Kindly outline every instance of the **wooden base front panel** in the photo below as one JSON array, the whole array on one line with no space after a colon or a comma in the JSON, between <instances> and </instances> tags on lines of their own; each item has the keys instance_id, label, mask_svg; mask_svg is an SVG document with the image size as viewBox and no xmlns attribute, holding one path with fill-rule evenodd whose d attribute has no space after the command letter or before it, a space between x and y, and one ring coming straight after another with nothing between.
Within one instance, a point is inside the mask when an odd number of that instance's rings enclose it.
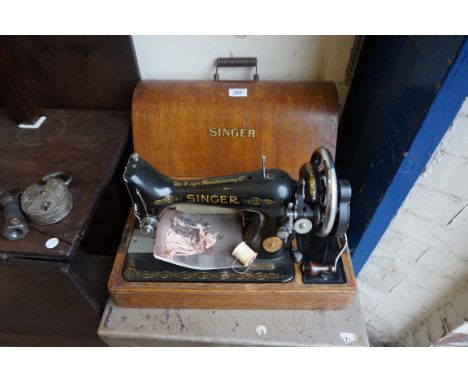
<instances>
[{"instance_id":1,"label":"wooden base front panel","mask_svg":"<svg viewBox=\"0 0 468 382\"><path fill-rule=\"evenodd\" d=\"M357 289L349 253L343 254L343 262L347 280L347 284L307 285L302 283L300 269L296 266L296 276L294 280L288 283L242 284L218 283L128 282L122 276L122 272L134 222L133 214L130 214L108 284L109 291L118 305L125 307L182 308L202 308L213 309L217 308L246 309L340 309L345 308L355 294Z\"/></svg>"},{"instance_id":2,"label":"wooden base front panel","mask_svg":"<svg viewBox=\"0 0 468 382\"><path fill-rule=\"evenodd\" d=\"M101 346L105 344L97 337L96 331L99 324L100 310L94 300L94 296L88 292L88 284L81 283L81 277L77 269L65 262L45 261L13 258L9 260L0 261L0 324L0 346Z\"/></svg>"}]
</instances>

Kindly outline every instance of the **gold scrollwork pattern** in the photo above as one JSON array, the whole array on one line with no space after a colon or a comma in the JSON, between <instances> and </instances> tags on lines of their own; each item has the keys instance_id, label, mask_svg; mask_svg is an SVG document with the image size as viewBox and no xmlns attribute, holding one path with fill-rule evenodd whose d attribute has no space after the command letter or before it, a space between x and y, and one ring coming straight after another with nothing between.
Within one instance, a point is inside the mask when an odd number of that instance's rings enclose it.
<instances>
[{"instance_id":1,"label":"gold scrollwork pattern","mask_svg":"<svg viewBox=\"0 0 468 382\"><path fill-rule=\"evenodd\" d=\"M192 281L235 281L271 281L284 279L286 276L282 274L263 272L237 273L228 271L218 271L206 272L202 271L198 272L192 272L182 271L178 272L168 271L154 271L138 270L133 259L128 262L123 274L126 279L138 279L143 280L152 279L169 280Z\"/></svg>"},{"instance_id":2,"label":"gold scrollwork pattern","mask_svg":"<svg viewBox=\"0 0 468 382\"><path fill-rule=\"evenodd\" d=\"M177 203L175 202L179 201L179 198L173 195L171 195L166 197L162 199L157 199L152 202L152 204L158 206L163 205Z\"/></svg>"},{"instance_id":3,"label":"gold scrollwork pattern","mask_svg":"<svg viewBox=\"0 0 468 382\"><path fill-rule=\"evenodd\" d=\"M306 170L309 176L309 193L313 201L315 201L317 197L316 192L316 187L317 187L314 174L313 175L313 170L311 165L309 161L306 166Z\"/></svg>"},{"instance_id":4,"label":"gold scrollwork pattern","mask_svg":"<svg viewBox=\"0 0 468 382\"><path fill-rule=\"evenodd\" d=\"M262 205L267 206L276 204L276 201L269 199L264 199L257 197L251 197L246 200L246 202L247 204L255 206L259 206Z\"/></svg>"}]
</instances>

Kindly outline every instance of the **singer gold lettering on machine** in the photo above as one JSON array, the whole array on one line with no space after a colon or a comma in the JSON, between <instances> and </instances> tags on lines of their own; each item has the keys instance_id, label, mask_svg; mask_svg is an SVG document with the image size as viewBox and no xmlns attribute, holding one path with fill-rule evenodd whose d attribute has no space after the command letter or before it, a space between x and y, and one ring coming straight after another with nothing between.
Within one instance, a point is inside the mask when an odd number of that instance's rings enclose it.
<instances>
[{"instance_id":1,"label":"singer gold lettering on machine","mask_svg":"<svg viewBox=\"0 0 468 382\"><path fill-rule=\"evenodd\" d=\"M238 215L242 230L242 240L258 255L252 266L252 272L265 261L274 269L288 269L289 274L294 275L294 262L299 263L303 272L303 277L324 279L332 277L337 271L340 257L347 245L346 234L349 221L351 190L349 182L337 179L334 162L328 149L321 147L315 150L310 160L300 167L298 181L294 180L285 171L278 169L267 169L264 156L261 170L204 179L174 179L160 173L134 153L130 158L123 176L133 202L134 210L142 232L148 235L154 235L163 213L168 208L180 203L226 207ZM309 255L319 247L325 255L333 256L317 260ZM284 282L291 280L292 276L284 278Z\"/></svg>"}]
</instances>

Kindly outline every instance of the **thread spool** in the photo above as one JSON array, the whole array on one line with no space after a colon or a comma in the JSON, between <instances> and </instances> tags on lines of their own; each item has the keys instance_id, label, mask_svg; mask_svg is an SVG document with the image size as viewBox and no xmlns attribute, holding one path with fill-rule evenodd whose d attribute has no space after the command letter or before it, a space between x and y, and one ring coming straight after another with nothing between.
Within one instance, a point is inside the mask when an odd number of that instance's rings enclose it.
<instances>
[{"instance_id":1,"label":"thread spool","mask_svg":"<svg viewBox=\"0 0 468 382\"><path fill-rule=\"evenodd\" d=\"M243 265L247 267L249 267L257 257L257 253L252 250L245 242L240 242L234 249L232 253L233 256Z\"/></svg>"}]
</instances>

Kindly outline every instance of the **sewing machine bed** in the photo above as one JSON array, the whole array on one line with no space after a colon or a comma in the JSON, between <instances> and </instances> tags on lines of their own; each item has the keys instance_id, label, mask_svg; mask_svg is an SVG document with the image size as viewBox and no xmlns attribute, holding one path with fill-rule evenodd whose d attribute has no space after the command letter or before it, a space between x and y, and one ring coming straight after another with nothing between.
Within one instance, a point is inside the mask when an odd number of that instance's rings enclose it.
<instances>
[{"instance_id":1,"label":"sewing machine bed","mask_svg":"<svg viewBox=\"0 0 468 382\"><path fill-rule=\"evenodd\" d=\"M131 210L108 283L108 289L116 303L123 307L183 308L270 309L344 309L356 293L357 287L348 250L344 252L339 267L343 282L306 284L302 278L299 266L294 263L294 278L288 282L229 282L213 281L209 282L179 281L152 281L144 276L150 276L151 271L135 261L135 268L132 264L132 255L127 252L136 226L133 213Z\"/></svg>"},{"instance_id":2,"label":"sewing machine bed","mask_svg":"<svg viewBox=\"0 0 468 382\"><path fill-rule=\"evenodd\" d=\"M286 283L292 281L295 276L295 266L291 254L275 261L257 259L247 272L244 268L236 269L202 270L192 269L156 259L153 255L154 238L143 235L138 227L133 227L130 242L122 273L124 280L131 282L205 282L233 283L237 282L244 283ZM332 240L317 238L310 236L308 242L302 243L301 247L304 250L306 261L313 261L331 263L339 249L334 247ZM307 275L303 273L299 274L304 284L346 284L346 277L342 261L339 261L336 272L314 276Z\"/></svg>"},{"instance_id":3,"label":"sewing machine bed","mask_svg":"<svg viewBox=\"0 0 468 382\"><path fill-rule=\"evenodd\" d=\"M193 269L173 264L157 259L153 256L153 251L154 239L141 234L139 227L134 227L128 252L123 270L123 276L127 281L174 282L248 282L252 283L277 282L288 282L294 278L294 265L291 258L286 257L273 261L263 260L256 260L250 269L244 273L244 268L234 269L201 270Z\"/></svg>"}]
</instances>

